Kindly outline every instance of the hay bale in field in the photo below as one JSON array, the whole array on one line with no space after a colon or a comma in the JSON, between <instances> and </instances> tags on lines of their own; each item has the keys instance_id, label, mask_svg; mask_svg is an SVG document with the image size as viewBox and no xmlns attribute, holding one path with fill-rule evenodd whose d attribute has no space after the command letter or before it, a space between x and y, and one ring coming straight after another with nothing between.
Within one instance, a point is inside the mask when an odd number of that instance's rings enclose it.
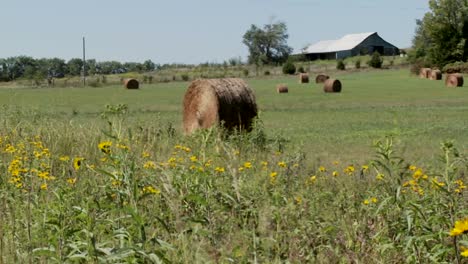
<instances>
[{"instance_id":1,"label":"hay bale in field","mask_svg":"<svg viewBox=\"0 0 468 264\"><path fill-rule=\"evenodd\" d=\"M430 79L433 80L441 80L442 78L442 72L440 70L436 69L435 70L431 70L430 75Z\"/></svg>"},{"instance_id":2,"label":"hay bale in field","mask_svg":"<svg viewBox=\"0 0 468 264\"><path fill-rule=\"evenodd\" d=\"M342 85L340 81L335 79L327 79L324 83L324 92L331 93L337 93L341 92L342 88Z\"/></svg>"},{"instance_id":3,"label":"hay bale in field","mask_svg":"<svg viewBox=\"0 0 468 264\"><path fill-rule=\"evenodd\" d=\"M331 78L327 75L323 74L320 74L316 76L315 82L318 83L324 83L327 79Z\"/></svg>"},{"instance_id":4,"label":"hay bale in field","mask_svg":"<svg viewBox=\"0 0 468 264\"><path fill-rule=\"evenodd\" d=\"M420 78L424 78L426 79L430 77L431 69L429 68L421 68L420 71L419 76Z\"/></svg>"},{"instance_id":5,"label":"hay bale in field","mask_svg":"<svg viewBox=\"0 0 468 264\"><path fill-rule=\"evenodd\" d=\"M446 78L445 83L447 87L459 87L463 86L464 81L463 76L463 75L459 73L455 73L453 74L447 74Z\"/></svg>"},{"instance_id":6,"label":"hay bale in field","mask_svg":"<svg viewBox=\"0 0 468 264\"><path fill-rule=\"evenodd\" d=\"M253 120L257 115L257 107L255 97L253 92L242 79L234 78L227 78L225 79L199 79L191 82L185 94L183 102L183 124L185 133L190 134L195 130L201 128L208 128L221 122L228 130L238 129L250 131Z\"/></svg>"},{"instance_id":7,"label":"hay bale in field","mask_svg":"<svg viewBox=\"0 0 468 264\"><path fill-rule=\"evenodd\" d=\"M286 84L278 84L276 88L277 92L280 93L288 93L288 88Z\"/></svg>"},{"instance_id":8,"label":"hay bale in field","mask_svg":"<svg viewBox=\"0 0 468 264\"><path fill-rule=\"evenodd\" d=\"M125 79L124 82L124 87L127 89L139 89L139 84L138 80L131 78L129 79Z\"/></svg>"},{"instance_id":9,"label":"hay bale in field","mask_svg":"<svg viewBox=\"0 0 468 264\"><path fill-rule=\"evenodd\" d=\"M301 84L304 83L309 83L309 75L306 73L300 73L299 76L299 81Z\"/></svg>"}]
</instances>

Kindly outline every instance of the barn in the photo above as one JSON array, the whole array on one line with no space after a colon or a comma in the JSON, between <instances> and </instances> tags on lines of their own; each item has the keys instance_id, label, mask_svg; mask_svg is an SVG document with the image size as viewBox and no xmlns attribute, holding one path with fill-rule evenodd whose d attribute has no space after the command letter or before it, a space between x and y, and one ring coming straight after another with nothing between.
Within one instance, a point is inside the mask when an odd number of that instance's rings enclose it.
<instances>
[{"instance_id":1,"label":"barn","mask_svg":"<svg viewBox=\"0 0 468 264\"><path fill-rule=\"evenodd\" d=\"M400 50L397 47L381 38L376 32L371 32L367 33L349 34L337 40L325 40L309 46L303 49L300 54L302 54L308 60L313 60L342 59L353 56L371 54L376 51L385 56L398 55Z\"/></svg>"}]
</instances>

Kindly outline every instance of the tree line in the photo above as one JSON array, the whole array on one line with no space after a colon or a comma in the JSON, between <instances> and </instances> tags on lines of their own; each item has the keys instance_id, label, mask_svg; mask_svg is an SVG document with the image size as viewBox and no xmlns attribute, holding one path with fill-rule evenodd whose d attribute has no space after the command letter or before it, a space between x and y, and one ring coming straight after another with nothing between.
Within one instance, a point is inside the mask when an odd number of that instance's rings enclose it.
<instances>
[{"instance_id":1,"label":"tree line","mask_svg":"<svg viewBox=\"0 0 468 264\"><path fill-rule=\"evenodd\" d=\"M26 79L40 79L61 78L67 76L80 76L83 72L83 60L79 58L73 58L67 61L59 58L45 58L37 59L26 56L16 56L18 57L0 58L0 81L12 81L23 78ZM127 62L123 63L116 61L106 61L98 62L94 59L87 60L84 68L86 72L86 75L107 74L112 74L130 72L146 72L154 70L160 66L149 60L142 63L132 62Z\"/></svg>"},{"instance_id":2,"label":"tree line","mask_svg":"<svg viewBox=\"0 0 468 264\"><path fill-rule=\"evenodd\" d=\"M416 28L415 35L413 39L413 51L409 54L412 62L417 63L426 64L426 66L437 66L442 68L445 64L468 60L468 0L429 0L430 11L426 13L424 17L416 21Z\"/></svg>"}]
</instances>

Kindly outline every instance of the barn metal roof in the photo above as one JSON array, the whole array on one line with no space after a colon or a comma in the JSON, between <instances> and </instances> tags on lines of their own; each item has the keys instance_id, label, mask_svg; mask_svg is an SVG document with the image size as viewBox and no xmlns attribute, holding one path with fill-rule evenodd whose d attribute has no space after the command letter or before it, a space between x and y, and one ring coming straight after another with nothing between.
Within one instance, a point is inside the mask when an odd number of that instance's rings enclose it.
<instances>
[{"instance_id":1,"label":"barn metal roof","mask_svg":"<svg viewBox=\"0 0 468 264\"><path fill-rule=\"evenodd\" d=\"M369 33L348 34L337 40L330 40L320 41L317 43L310 46L303 50L303 53L325 53L341 51L346 50L351 50L362 42L367 38L372 35L378 32L367 32Z\"/></svg>"}]
</instances>

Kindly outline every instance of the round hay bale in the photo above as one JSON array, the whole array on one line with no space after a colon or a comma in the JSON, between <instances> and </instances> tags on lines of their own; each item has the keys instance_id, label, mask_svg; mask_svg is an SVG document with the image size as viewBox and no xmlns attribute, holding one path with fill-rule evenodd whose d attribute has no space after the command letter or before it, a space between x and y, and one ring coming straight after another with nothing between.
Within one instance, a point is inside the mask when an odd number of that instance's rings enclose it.
<instances>
[{"instance_id":1,"label":"round hay bale","mask_svg":"<svg viewBox=\"0 0 468 264\"><path fill-rule=\"evenodd\" d=\"M250 131L252 126L253 119L257 116L257 107L255 97L253 92L242 79L236 78L228 78L224 79L199 79L191 82L185 94L183 102L183 124L185 133L189 134L200 128L207 128L220 123L228 130L238 129Z\"/></svg>"},{"instance_id":2,"label":"round hay bale","mask_svg":"<svg viewBox=\"0 0 468 264\"><path fill-rule=\"evenodd\" d=\"M433 80L441 80L442 78L442 72L440 70L436 69L435 70L431 70L430 75L430 79Z\"/></svg>"},{"instance_id":3,"label":"round hay bale","mask_svg":"<svg viewBox=\"0 0 468 264\"><path fill-rule=\"evenodd\" d=\"M276 88L277 92L280 93L288 93L288 88L286 84L278 84Z\"/></svg>"},{"instance_id":4,"label":"round hay bale","mask_svg":"<svg viewBox=\"0 0 468 264\"><path fill-rule=\"evenodd\" d=\"M139 84L138 80L131 78L129 79L125 79L124 82L124 87L127 89L139 89Z\"/></svg>"},{"instance_id":5,"label":"round hay bale","mask_svg":"<svg viewBox=\"0 0 468 264\"><path fill-rule=\"evenodd\" d=\"M324 92L329 93L337 93L341 92L342 89L342 85L340 81L335 79L327 79L324 83Z\"/></svg>"},{"instance_id":6,"label":"round hay bale","mask_svg":"<svg viewBox=\"0 0 468 264\"><path fill-rule=\"evenodd\" d=\"M327 79L331 78L327 75L323 74L320 74L316 76L315 82L318 83L324 83Z\"/></svg>"},{"instance_id":7,"label":"round hay bale","mask_svg":"<svg viewBox=\"0 0 468 264\"><path fill-rule=\"evenodd\" d=\"M300 73L299 76L299 81L301 84L304 83L309 83L309 75L306 73Z\"/></svg>"},{"instance_id":8,"label":"round hay bale","mask_svg":"<svg viewBox=\"0 0 468 264\"><path fill-rule=\"evenodd\" d=\"M430 77L431 69L429 68L422 68L421 67L419 76L420 78L424 78L426 79Z\"/></svg>"},{"instance_id":9,"label":"round hay bale","mask_svg":"<svg viewBox=\"0 0 468 264\"><path fill-rule=\"evenodd\" d=\"M453 74L448 74L446 77L445 83L447 87L459 87L463 86L464 81L463 76L463 75L459 73L455 73Z\"/></svg>"}]
</instances>

